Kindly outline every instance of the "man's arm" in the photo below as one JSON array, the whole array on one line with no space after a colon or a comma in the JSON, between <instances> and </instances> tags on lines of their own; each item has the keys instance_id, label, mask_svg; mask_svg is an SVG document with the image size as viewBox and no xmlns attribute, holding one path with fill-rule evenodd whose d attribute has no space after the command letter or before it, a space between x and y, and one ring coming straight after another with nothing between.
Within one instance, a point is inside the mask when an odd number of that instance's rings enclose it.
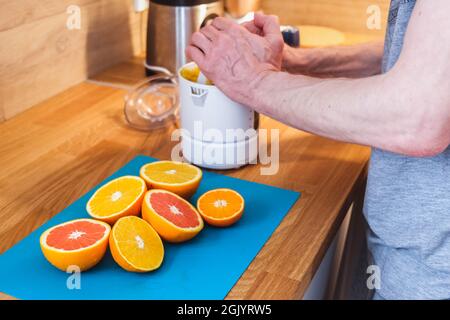
<instances>
[{"instance_id":1,"label":"man's arm","mask_svg":"<svg viewBox=\"0 0 450 320\"><path fill-rule=\"evenodd\" d=\"M450 2L443 0L422 0L417 3L407 31L401 56L392 70L386 74L358 80L340 79L318 81L307 77L269 71L255 88L255 100L251 103L260 111L298 128L335 139L373 146L390 151L415 156L431 156L441 152L450 144L450 22L446 13L450 8Z\"/></svg>"},{"instance_id":2,"label":"man's arm","mask_svg":"<svg viewBox=\"0 0 450 320\"><path fill-rule=\"evenodd\" d=\"M282 38L278 24L278 17L274 16L266 16L259 13L256 13L253 21L245 22L242 26L253 34L255 34L267 40L271 52L269 56L277 61L275 64L271 62L278 70L281 66L282 69L295 74L300 74L323 78L336 77L359 78L379 74L381 71L382 58L384 49L383 42L375 42L357 45L323 48L315 48L311 49L295 48L282 44ZM265 60L264 55L257 55L260 60Z\"/></svg>"},{"instance_id":3,"label":"man's arm","mask_svg":"<svg viewBox=\"0 0 450 320\"><path fill-rule=\"evenodd\" d=\"M360 78L380 74L381 72L381 65L383 53L383 42L374 42L371 43L348 46L324 48L313 48L309 49L297 48L292 48L286 45L283 54L283 61L282 65L283 69L291 73L307 75L320 78L335 77Z\"/></svg>"},{"instance_id":4,"label":"man's arm","mask_svg":"<svg viewBox=\"0 0 450 320\"><path fill-rule=\"evenodd\" d=\"M431 156L441 152L450 144L450 20L447 15L450 10L450 2L446 0L418 0L406 34L402 53L396 65L386 74L360 79L333 79L325 80L279 72L268 63L264 63L254 56L248 43L237 28L227 26L220 20L215 24L219 31L215 34L210 43L200 51L194 42L188 49L188 53L200 67L208 78L213 80L216 85L231 98L297 128L335 139L372 146L394 152L415 156Z\"/></svg>"}]
</instances>

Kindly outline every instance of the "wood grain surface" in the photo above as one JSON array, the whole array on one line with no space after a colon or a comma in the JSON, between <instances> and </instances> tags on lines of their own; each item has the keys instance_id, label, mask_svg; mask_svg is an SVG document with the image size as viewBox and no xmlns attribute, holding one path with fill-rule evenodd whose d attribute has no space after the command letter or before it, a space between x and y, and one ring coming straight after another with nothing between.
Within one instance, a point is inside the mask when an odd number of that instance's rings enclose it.
<instances>
[{"instance_id":1,"label":"wood grain surface","mask_svg":"<svg viewBox=\"0 0 450 320\"><path fill-rule=\"evenodd\" d=\"M138 154L143 154L162 159L170 158L171 149L177 142L170 142L170 134L177 126L150 132L134 131L126 125L123 115L123 102L124 90L101 86L91 83L81 83L0 124L0 253L5 251L77 199ZM363 184L365 168L370 152L369 148L332 141L291 128L262 116L261 128L278 129L280 136L280 169L276 175L266 176L260 174L261 165L250 165L239 170L225 171L221 173L235 177L302 192L302 196L285 218L228 295L229 299L297 299L302 297L356 194ZM114 80L128 82L142 78L143 71L138 60L119 65L97 76L96 81ZM2 294L3 299L11 297Z\"/></svg>"},{"instance_id":2,"label":"wood grain surface","mask_svg":"<svg viewBox=\"0 0 450 320\"><path fill-rule=\"evenodd\" d=\"M0 0L0 122L4 121L40 102L66 89L87 79L87 77L143 51L145 47L144 31L147 15L134 13L131 0L42 0L38 1L26 0ZM73 4L80 8L81 29L68 29L66 25L70 15L66 9Z\"/></svg>"},{"instance_id":3,"label":"wood grain surface","mask_svg":"<svg viewBox=\"0 0 450 320\"><path fill-rule=\"evenodd\" d=\"M365 34L371 37L375 36L383 38L385 30L387 15L390 0L262 0L262 9L267 13L278 15L282 24L299 25L315 25L331 27L339 30L345 32ZM367 12L368 7L373 5L378 6L381 12L381 29L368 29L366 21L369 16Z\"/></svg>"}]
</instances>

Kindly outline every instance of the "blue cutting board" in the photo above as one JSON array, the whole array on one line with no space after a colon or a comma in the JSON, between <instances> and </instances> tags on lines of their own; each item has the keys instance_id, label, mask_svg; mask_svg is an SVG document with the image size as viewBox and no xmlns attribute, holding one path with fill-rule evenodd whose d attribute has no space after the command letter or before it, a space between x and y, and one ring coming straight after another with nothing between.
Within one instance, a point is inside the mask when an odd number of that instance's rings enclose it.
<instances>
[{"instance_id":1,"label":"blue cutting board","mask_svg":"<svg viewBox=\"0 0 450 320\"><path fill-rule=\"evenodd\" d=\"M80 289L68 289L67 280L70 275L55 268L46 261L41 252L39 242L39 235L49 227L69 220L88 216L85 210L85 204L98 187L110 180L123 175L138 175L141 165L157 160L144 156L138 156L81 198L56 215L45 224L0 256L0 291L21 299L203 299L223 299L249 265L300 195L296 192L234 178L210 172L204 172L203 179L197 192L191 200L194 204L198 196L208 190L221 187L234 189L242 194L246 202L245 211L241 220L231 227L222 229L206 226L199 235L192 240L181 244L164 243L165 255L162 266L154 272L141 274L124 271L113 260L108 252L104 259L94 268L81 274Z\"/></svg>"}]
</instances>

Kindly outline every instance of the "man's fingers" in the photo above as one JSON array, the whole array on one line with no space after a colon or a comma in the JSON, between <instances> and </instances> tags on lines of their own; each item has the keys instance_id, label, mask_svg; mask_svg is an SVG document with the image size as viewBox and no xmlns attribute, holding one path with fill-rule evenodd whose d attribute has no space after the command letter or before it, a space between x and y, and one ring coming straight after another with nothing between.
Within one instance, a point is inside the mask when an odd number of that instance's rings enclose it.
<instances>
[{"instance_id":1,"label":"man's fingers","mask_svg":"<svg viewBox=\"0 0 450 320\"><path fill-rule=\"evenodd\" d=\"M187 57L192 60L201 68L201 66L203 66L205 58L205 56L203 52L198 48L194 46L191 45L186 48L186 52L185 52Z\"/></svg>"},{"instance_id":2,"label":"man's fingers","mask_svg":"<svg viewBox=\"0 0 450 320\"><path fill-rule=\"evenodd\" d=\"M206 54L209 50L211 46L211 42L203 33L199 32L196 32L192 35L191 40L191 45L195 46L200 49Z\"/></svg>"},{"instance_id":3,"label":"man's fingers","mask_svg":"<svg viewBox=\"0 0 450 320\"><path fill-rule=\"evenodd\" d=\"M275 34L280 34L280 29L279 20L277 16L273 15L266 15L259 13L255 13L254 20L254 22L255 26L263 30L264 35Z\"/></svg>"},{"instance_id":4,"label":"man's fingers","mask_svg":"<svg viewBox=\"0 0 450 320\"><path fill-rule=\"evenodd\" d=\"M217 29L212 25L208 25L199 30L204 35L211 41L213 41L217 39L219 35L220 31Z\"/></svg>"},{"instance_id":5,"label":"man's fingers","mask_svg":"<svg viewBox=\"0 0 450 320\"><path fill-rule=\"evenodd\" d=\"M261 35L261 31L263 31L255 25L254 22L255 21L248 21L241 24L241 26L242 26L248 30L250 32L254 34Z\"/></svg>"},{"instance_id":6,"label":"man's fingers","mask_svg":"<svg viewBox=\"0 0 450 320\"><path fill-rule=\"evenodd\" d=\"M224 30L224 31L228 30L237 24L230 19L222 17L218 17L213 20L212 24L216 29L220 30Z\"/></svg>"},{"instance_id":7,"label":"man's fingers","mask_svg":"<svg viewBox=\"0 0 450 320\"><path fill-rule=\"evenodd\" d=\"M279 20L277 16L271 15L266 15L259 13L255 13L254 22L256 26L262 29L263 37L266 38L269 43L277 50L282 50L284 43L281 31L280 30Z\"/></svg>"}]
</instances>

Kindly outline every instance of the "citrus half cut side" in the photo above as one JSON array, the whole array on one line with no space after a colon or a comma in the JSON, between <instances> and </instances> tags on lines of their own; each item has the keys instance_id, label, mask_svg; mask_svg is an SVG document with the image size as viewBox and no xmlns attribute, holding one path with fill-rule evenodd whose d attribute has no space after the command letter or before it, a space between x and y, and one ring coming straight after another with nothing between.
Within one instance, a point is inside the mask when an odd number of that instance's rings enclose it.
<instances>
[{"instance_id":1,"label":"citrus half cut side","mask_svg":"<svg viewBox=\"0 0 450 320\"><path fill-rule=\"evenodd\" d=\"M162 263L164 256L164 248L160 237L150 224L142 219L134 216L121 217L114 225L110 237L110 247L113 258L123 269L133 272L148 272L159 268Z\"/></svg>"},{"instance_id":2,"label":"citrus half cut side","mask_svg":"<svg viewBox=\"0 0 450 320\"><path fill-rule=\"evenodd\" d=\"M157 189L152 189L146 193L142 208L142 217L151 224L163 239L172 242L181 242L189 240L198 234L204 226L202 218L195 208L187 201L181 197L169 191Z\"/></svg>"},{"instance_id":3,"label":"citrus half cut side","mask_svg":"<svg viewBox=\"0 0 450 320\"><path fill-rule=\"evenodd\" d=\"M108 223L113 224L121 217L133 215L135 216L140 215L142 200L147 189L145 181L141 178L136 176L123 176L113 180L100 187L91 197L87 203L86 208L87 211L91 217Z\"/></svg>"},{"instance_id":4,"label":"citrus half cut side","mask_svg":"<svg viewBox=\"0 0 450 320\"><path fill-rule=\"evenodd\" d=\"M78 267L82 271L88 270L97 264L103 257L107 248L110 231L110 226L106 223L90 219L77 219L57 225L45 231L40 238L40 243L41 249L46 259L53 265L60 270L65 271L72 266Z\"/></svg>"},{"instance_id":5,"label":"citrus half cut side","mask_svg":"<svg viewBox=\"0 0 450 320\"><path fill-rule=\"evenodd\" d=\"M190 198L196 191L202 178L202 171L197 167L187 163L170 161L157 161L155 162L149 163L141 167L140 171L140 175L146 182L149 189L161 189L173 192L186 199Z\"/></svg>"},{"instance_id":6,"label":"citrus half cut side","mask_svg":"<svg viewBox=\"0 0 450 320\"><path fill-rule=\"evenodd\" d=\"M229 226L237 222L241 218L244 211L245 202L243 197L237 192L231 189L222 188L209 191L200 196L197 202L197 208L200 214L207 223L214 226L223 227Z\"/></svg>"}]
</instances>

